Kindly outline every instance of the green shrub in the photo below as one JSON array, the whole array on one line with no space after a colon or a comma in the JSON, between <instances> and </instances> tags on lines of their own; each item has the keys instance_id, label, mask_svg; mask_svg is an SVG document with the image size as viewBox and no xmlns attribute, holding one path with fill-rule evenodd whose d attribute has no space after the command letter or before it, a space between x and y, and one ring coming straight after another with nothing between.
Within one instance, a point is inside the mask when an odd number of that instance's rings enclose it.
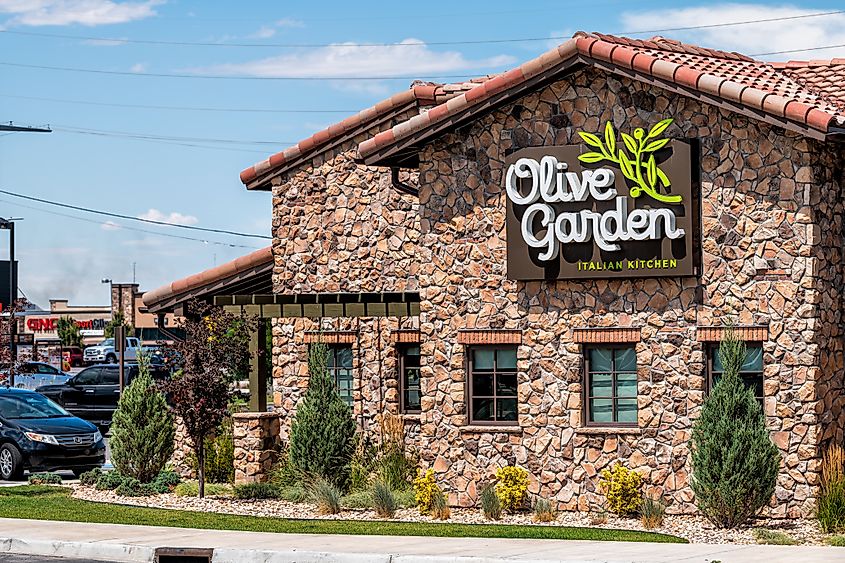
<instances>
[{"instance_id":1,"label":"green shrub","mask_svg":"<svg viewBox=\"0 0 845 563\"><path fill-rule=\"evenodd\" d=\"M28 480L28 484L33 485L47 485L62 484L62 480L61 476L53 472L43 472L41 473L36 473L29 476Z\"/></svg>"},{"instance_id":2,"label":"green shrub","mask_svg":"<svg viewBox=\"0 0 845 563\"><path fill-rule=\"evenodd\" d=\"M311 493L310 491L301 485L293 485L287 486L279 487L279 498L289 502L300 503L309 502Z\"/></svg>"},{"instance_id":3,"label":"green shrub","mask_svg":"<svg viewBox=\"0 0 845 563\"><path fill-rule=\"evenodd\" d=\"M151 489L158 494L170 493L181 481L181 475L170 469L163 469L150 484Z\"/></svg>"},{"instance_id":4,"label":"green shrub","mask_svg":"<svg viewBox=\"0 0 845 563\"><path fill-rule=\"evenodd\" d=\"M431 507L430 514L434 520L448 520L451 514L450 509L447 503L446 496L438 488L438 494L433 497Z\"/></svg>"},{"instance_id":5,"label":"green shrub","mask_svg":"<svg viewBox=\"0 0 845 563\"><path fill-rule=\"evenodd\" d=\"M377 481L374 485L372 493L373 506L377 515L382 518L392 518L397 508L397 502L393 492L388 485L381 481Z\"/></svg>"},{"instance_id":6,"label":"green shrub","mask_svg":"<svg viewBox=\"0 0 845 563\"><path fill-rule=\"evenodd\" d=\"M605 495L608 509L612 512L624 516L634 514L639 510L642 500L642 478L637 472L625 468L621 463L617 463L612 469L604 469L601 473L600 487Z\"/></svg>"},{"instance_id":7,"label":"green shrub","mask_svg":"<svg viewBox=\"0 0 845 563\"><path fill-rule=\"evenodd\" d=\"M552 522L558 518L558 510L554 503L550 499L537 498L534 504L532 517L533 521L545 523Z\"/></svg>"},{"instance_id":8,"label":"green shrub","mask_svg":"<svg viewBox=\"0 0 845 563\"><path fill-rule=\"evenodd\" d=\"M234 450L233 421L231 416L227 416L222 422L215 435L205 440L205 477L208 483L234 483ZM191 453L188 457L188 462L193 470L197 471L197 462L195 454Z\"/></svg>"},{"instance_id":9,"label":"green shrub","mask_svg":"<svg viewBox=\"0 0 845 563\"><path fill-rule=\"evenodd\" d=\"M784 533L777 531L761 528L755 528L752 533L755 539L758 544L778 545L798 545L800 542L788 535Z\"/></svg>"},{"instance_id":10,"label":"green shrub","mask_svg":"<svg viewBox=\"0 0 845 563\"><path fill-rule=\"evenodd\" d=\"M845 451L841 446L832 445L825 451L822 462L821 483L817 505L817 518L822 532L831 533L845 530Z\"/></svg>"},{"instance_id":11,"label":"green shrub","mask_svg":"<svg viewBox=\"0 0 845 563\"><path fill-rule=\"evenodd\" d=\"M280 487L272 483L261 483L256 482L234 485L233 490L234 496L239 499L247 500L260 499L277 499L281 497Z\"/></svg>"},{"instance_id":12,"label":"green shrub","mask_svg":"<svg viewBox=\"0 0 845 563\"><path fill-rule=\"evenodd\" d=\"M176 485L173 492L176 496L195 497L198 495L198 482L194 480L184 481ZM206 483L206 496L229 497L233 496L232 486L228 484L214 483Z\"/></svg>"},{"instance_id":13,"label":"green shrub","mask_svg":"<svg viewBox=\"0 0 845 563\"><path fill-rule=\"evenodd\" d=\"M369 439L365 436L357 435L356 442L353 455L350 462L349 489L352 491L369 491L371 482L371 478L376 469L377 461L379 453L377 447L370 443Z\"/></svg>"},{"instance_id":14,"label":"green shrub","mask_svg":"<svg viewBox=\"0 0 845 563\"><path fill-rule=\"evenodd\" d=\"M90 487L95 486L99 478L103 473L100 468L95 468L91 470L80 474L79 479L80 485Z\"/></svg>"},{"instance_id":15,"label":"green shrub","mask_svg":"<svg viewBox=\"0 0 845 563\"><path fill-rule=\"evenodd\" d=\"M373 496L371 491L365 490L357 490L346 495L341 498L341 505L346 508L355 509L369 509L373 508Z\"/></svg>"},{"instance_id":16,"label":"green shrub","mask_svg":"<svg viewBox=\"0 0 845 563\"><path fill-rule=\"evenodd\" d=\"M318 513L322 515L338 514L341 510L341 495L339 490L331 483L324 479L318 479L314 484L312 492L312 497L317 507Z\"/></svg>"},{"instance_id":17,"label":"green shrub","mask_svg":"<svg viewBox=\"0 0 845 563\"><path fill-rule=\"evenodd\" d=\"M163 394L157 389L149 372L148 364L142 355L139 359L139 372L137 376L122 393L118 403L118 407L114 414L109 445L114 466L122 474L137 479L142 483L149 483L158 475L173 454L174 446L175 426Z\"/></svg>"},{"instance_id":18,"label":"green shrub","mask_svg":"<svg viewBox=\"0 0 845 563\"><path fill-rule=\"evenodd\" d=\"M715 527L732 528L744 524L769 502L774 490L780 462L780 453L771 440L760 405L755 398L753 391L745 386L739 374L746 357L745 343L735 337L732 329L728 326L720 343L719 354L723 369L723 375L703 404L700 415L693 426L691 446L692 476L691 484L699 510Z\"/></svg>"},{"instance_id":19,"label":"green shrub","mask_svg":"<svg viewBox=\"0 0 845 563\"><path fill-rule=\"evenodd\" d=\"M826 542L830 545L836 547L845 547L845 535L835 535L826 539Z\"/></svg>"},{"instance_id":20,"label":"green shrub","mask_svg":"<svg viewBox=\"0 0 845 563\"><path fill-rule=\"evenodd\" d=\"M481 489L480 498L482 512L485 518L489 520L500 520L502 515L502 506L493 486L488 484Z\"/></svg>"},{"instance_id":21,"label":"green shrub","mask_svg":"<svg viewBox=\"0 0 845 563\"><path fill-rule=\"evenodd\" d=\"M510 512L514 512L523 508L528 497L528 473L525 469L514 466L507 466L499 468L496 473L497 482L495 486L495 491L501 503L502 509Z\"/></svg>"},{"instance_id":22,"label":"green shrub","mask_svg":"<svg viewBox=\"0 0 845 563\"><path fill-rule=\"evenodd\" d=\"M137 479L133 477L125 477L122 481L114 490L116 494L123 496L135 497L144 496L148 496L154 493L150 484L146 484L142 483Z\"/></svg>"},{"instance_id":23,"label":"green shrub","mask_svg":"<svg viewBox=\"0 0 845 563\"><path fill-rule=\"evenodd\" d=\"M103 472L96 481L95 488L98 490L113 490L123 483L125 477L116 470L107 472Z\"/></svg>"},{"instance_id":24,"label":"green shrub","mask_svg":"<svg viewBox=\"0 0 845 563\"><path fill-rule=\"evenodd\" d=\"M660 500L646 496L643 500L640 507L640 517L643 528L650 529L656 528L662 525L664 519L666 508L665 504Z\"/></svg>"},{"instance_id":25,"label":"green shrub","mask_svg":"<svg viewBox=\"0 0 845 563\"><path fill-rule=\"evenodd\" d=\"M394 491L394 495L397 503L397 506L401 508L410 508L415 506L416 504L415 494L414 491L409 489L410 490Z\"/></svg>"},{"instance_id":26,"label":"green shrub","mask_svg":"<svg viewBox=\"0 0 845 563\"><path fill-rule=\"evenodd\" d=\"M350 407L342 400L328 371L328 349L322 342L311 344L308 361L309 379L308 388L303 399L298 405L291 426L288 454L289 462L293 468L306 474L322 477L339 487L346 487L349 475L349 464L355 444L355 425Z\"/></svg>"}]
</instances>

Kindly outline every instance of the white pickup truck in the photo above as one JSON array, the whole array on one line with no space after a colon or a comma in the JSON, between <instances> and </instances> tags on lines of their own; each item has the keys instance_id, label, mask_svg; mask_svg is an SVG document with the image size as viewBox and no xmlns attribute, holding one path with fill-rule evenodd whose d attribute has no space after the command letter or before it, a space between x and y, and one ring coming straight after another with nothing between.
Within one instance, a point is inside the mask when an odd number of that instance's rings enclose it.
<instances>
[{"instance_id":1,"label":"white pickup truck","mask_svg":"<svg viewBox=\"0 0 845 563\"><path fill-rule=\"evenodd\" d=\"M119 355L115 346L115 339L109 338L96 345L85 348L83 355L83 361L85 364L104 363L117 363ZM125 339L124 361L136 361L138 351L140 347L139 339L134 337L129 337Z\"/></svg>"}]
</instances>

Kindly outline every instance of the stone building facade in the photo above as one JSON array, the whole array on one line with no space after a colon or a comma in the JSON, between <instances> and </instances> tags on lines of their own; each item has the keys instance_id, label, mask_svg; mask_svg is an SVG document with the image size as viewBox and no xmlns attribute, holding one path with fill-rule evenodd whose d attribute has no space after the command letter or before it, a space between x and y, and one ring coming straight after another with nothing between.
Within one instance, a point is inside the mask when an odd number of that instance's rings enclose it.
<instances>
[{"instance_id":1,"label":"stone building facade","mask_svg":"<svg viewBox=\"0 0 845 563\"><path fill-rule=\"evenodd\" d=\"M280 444L285 444L292 416L308 385L307 346L317 338L347 352L344 390L363 433L373 436L381 412L402 413L409 441L456 505L475 505L480 487L503 464L523 465L531 475L530 492L552 499L564 510L590 510L601 503L597 488L599 471L619 462L643 474L649 494L663 494L672 513L694 512L689 460L691 428L718 371L716 353L725 325L732 324L749 346L747 379L761 401L770 433L783 458L769 516L796 518L813 512L823 447L845 439L845 368L843 356L843 150L836 133L845 122L845 92L814 84L807 76L820 70L845 79L845 64L778 65L658 38L642 41L578 33L574 39L511 71L463 85L433 87L441 93L385 107L334 127L241 173L247 188L273 190L273 292L284 296L395 292L418 297L418 316L279 318L273 320L273 386ZM696 271L687 276L514 279L508 272L507 158L517 150L583 144L582 132L600 135L609 121L616 131L633 132L671 118L665 137L693 141L693 197L697 200ZM613 415L606 419L590 386L601 358L613 358ZM419 408L407 408L408 372L419 376ZM478 391L474 373L493 374L492 397ZM407 369L409 344L418 363Z\"/></svg>"}]
</instances>

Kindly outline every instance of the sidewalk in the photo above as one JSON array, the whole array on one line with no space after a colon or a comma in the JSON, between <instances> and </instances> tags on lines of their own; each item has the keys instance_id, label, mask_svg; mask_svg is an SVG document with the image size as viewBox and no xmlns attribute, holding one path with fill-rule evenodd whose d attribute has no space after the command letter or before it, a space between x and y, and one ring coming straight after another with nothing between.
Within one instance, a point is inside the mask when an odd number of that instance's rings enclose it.
<instances>
[{"instance_id":1,"label":"sidewalk","mask_svg":"<svg viewBox=\"0 0 845 563\"><path fill-rule=\"evenodd\" d=\"M264 563L294 562L299 563L445 563L550 562L585 563L716 563L840 563L845 560L845 548L822 547L677 544L468 538L432 538L426 537L287 534L202 530L175 528L10 519L0 519L0 553L16 553L86 558L122 562L152 562L155 547L183 547L214 548L213 562Z\"/></svg>"}]
</instances>

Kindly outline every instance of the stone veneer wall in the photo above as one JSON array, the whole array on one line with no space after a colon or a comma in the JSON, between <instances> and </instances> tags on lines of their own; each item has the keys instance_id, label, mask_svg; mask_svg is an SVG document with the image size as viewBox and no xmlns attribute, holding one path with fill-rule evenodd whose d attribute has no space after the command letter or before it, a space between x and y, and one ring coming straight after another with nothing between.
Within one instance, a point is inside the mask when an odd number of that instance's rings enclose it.
<instances>
[{"instance_id":1,"label":"stone veneer wall","mask_svg":"<svg viewBox=\"0 0 845 563\"><path fill-rule=\"evenodd\" d=\"M532 472L531 491L553 498L564 508L585 510L598 501L597 473L618 460L646 475L648 492L665 494L672 512L692 511L688 438L705 393L705 345L696 339L696 325L718 325L729 319L739 323L768 325L770 336L764 344L766 420L784 459L770 515L792 517L811 514L819 475L819 447L822 439L842 438L842 303L841 151L783 130L641 83L587 68L496 111L428 146L421 156L419 270L421 309L423 400L420 440L423 457L450 492L451 502L464 505L476 502L476 482L490 477L498 466L517 463ZM530 146L578 143L577 130L599 131L608 119L621 131L648 126L668 116L676 119L665 135L701 139L703 274L699 280L677 278L543 282L517 282L506 279L505 196L502 187L503 161L510 150ZM640 326L642 338L638 344L638 429L585 429L582 417L582 348L571 339L573 327ZM524 342L519 348L519 427L484 429L468 427L463 346L457 343L457 331L466 328L521 328Z\"/></svg>"},{"instance_id":2,"label":"stone veneer wall","mask_svg":"<svg viewBox=\"0 0 845 563\"><path fill-rule=\"evenodd\" d=\"M416 197L400 193L392 187L389 170L359 165L354 162L358 142L378 132L374 129L361 134L293 171L273 179L273 214L274 292L284 294L322 292L393 292L416 291L418 264L416 246L419 236L419 217ZM375 427L376 417L383 409L398 412L398 390L395 347L390 344L390 329L400 327L399 319L366 317L355 319L325 319L322 330L358 331L353 350L355 389L354 415L360 426L367 430ZM281 438L286 441L291 418L307 386L307 349L305 332L320 329L313 319L273 319L273 362L274 404L282 410ZM401 181L416 186L417 174L402 171ZM416 328L416 319L401 319L401 328ZM410 112L396 118L397 122L414 114ZM414 421L409 419L409 433L417 434L411 427Z\"/></svg>"}]
</instances>

